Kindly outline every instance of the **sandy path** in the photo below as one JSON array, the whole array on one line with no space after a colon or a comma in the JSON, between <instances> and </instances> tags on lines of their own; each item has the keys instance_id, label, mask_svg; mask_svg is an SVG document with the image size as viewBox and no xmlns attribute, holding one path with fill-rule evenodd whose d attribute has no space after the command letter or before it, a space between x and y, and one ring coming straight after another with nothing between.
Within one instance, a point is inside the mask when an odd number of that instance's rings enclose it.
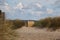
<instances>
[{"instance_id":1,"label":"sandy path","mask_svg":"<svg viewBox=\"0 0 60 40\"><path fill-rule=\"evenodd\" d=\"M60 40L60 32L47 32L46 29L39 29L28 27L23 27L21 28L16 30L17 32L18 34L19 32L19 38L16 40Z\"/></svg>"}]
</instances>

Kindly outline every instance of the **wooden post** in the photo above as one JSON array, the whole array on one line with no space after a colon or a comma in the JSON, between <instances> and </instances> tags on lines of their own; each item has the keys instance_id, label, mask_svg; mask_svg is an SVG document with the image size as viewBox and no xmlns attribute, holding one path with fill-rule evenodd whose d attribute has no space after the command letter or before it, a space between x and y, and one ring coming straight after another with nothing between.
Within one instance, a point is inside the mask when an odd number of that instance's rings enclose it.
<instances>
[{"instance_id":1,"label":"wooden post","mask_svg":"<svg viewBox=\"0 0 60 40\"><path fill-rule=\"evenodd\" d=\"M3 32L4 26L4 15L2 11L0 9L0 40L4 40L3 36L4 34L4 30Z\"/></svg>"}]
</instances>

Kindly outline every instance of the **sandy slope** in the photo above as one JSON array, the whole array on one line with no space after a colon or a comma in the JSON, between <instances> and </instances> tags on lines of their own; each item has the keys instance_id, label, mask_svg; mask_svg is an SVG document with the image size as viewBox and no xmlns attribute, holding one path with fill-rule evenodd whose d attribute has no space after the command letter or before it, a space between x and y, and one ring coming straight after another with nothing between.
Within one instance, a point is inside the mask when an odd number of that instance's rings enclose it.
<instances>
[{"instance_id":1,"label":"sandy slope","mask_svg":"<svg viewBox=\"0 0 60 40\"><path fill-rule=\"evenodd\" d=\"M18 34L19 32L19 38L16 40L58 40L59 39L60 40L60 32L54 31L56 32L49 32L45 30L47 29L40 29L29 27L23 27L21 28L16 30L17 32Z\"/></svg>"}]
</instances>

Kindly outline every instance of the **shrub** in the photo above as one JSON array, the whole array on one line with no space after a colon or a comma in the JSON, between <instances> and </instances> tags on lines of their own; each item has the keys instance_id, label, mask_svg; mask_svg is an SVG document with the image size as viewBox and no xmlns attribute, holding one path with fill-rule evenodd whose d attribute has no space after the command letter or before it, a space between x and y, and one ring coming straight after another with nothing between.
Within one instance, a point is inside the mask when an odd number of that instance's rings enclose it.
<instances>
[{"instance_id":1,"label":"shrub","mask_svg":"<svg viewBox=\"0 0 60 40\"><path fill-rule=\"evenodd\" d=\"M42 19L36 22L35 23L33 26L42 28L46 28L50 29L55 30L59 28L60 28L60 17L53 17L55 18L50 17L48 18Z\"/></svg>"},{"instance_id":2,"label":"shrub","mask_svg":"<svg viewBox=\"0 0 60 40\"><path fill-rule=\"evenodd\" d=\"M15 29L20 28L26 24L22 21L20 20L14 20L13 23L14 27L11 28Z\"/></svg>"}]
</instances>

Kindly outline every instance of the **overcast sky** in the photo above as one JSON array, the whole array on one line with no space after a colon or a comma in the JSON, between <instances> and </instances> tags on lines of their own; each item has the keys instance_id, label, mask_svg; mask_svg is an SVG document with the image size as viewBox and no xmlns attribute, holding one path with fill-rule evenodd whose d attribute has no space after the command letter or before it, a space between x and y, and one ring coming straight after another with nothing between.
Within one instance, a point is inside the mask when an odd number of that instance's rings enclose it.
<instances>
[{"instance_id":1,"label":"overcast sky","mask_svg":"<svg viewBox=\"0 0 60 40\"><path fill-rule=\"evenodd\" d=\"M4 12L6 13L6 19L16 19L29 20L40 20L38 19L49 17L60 16L60 0L0 0L0 9Z\"/></svg>"}]
</instances>

